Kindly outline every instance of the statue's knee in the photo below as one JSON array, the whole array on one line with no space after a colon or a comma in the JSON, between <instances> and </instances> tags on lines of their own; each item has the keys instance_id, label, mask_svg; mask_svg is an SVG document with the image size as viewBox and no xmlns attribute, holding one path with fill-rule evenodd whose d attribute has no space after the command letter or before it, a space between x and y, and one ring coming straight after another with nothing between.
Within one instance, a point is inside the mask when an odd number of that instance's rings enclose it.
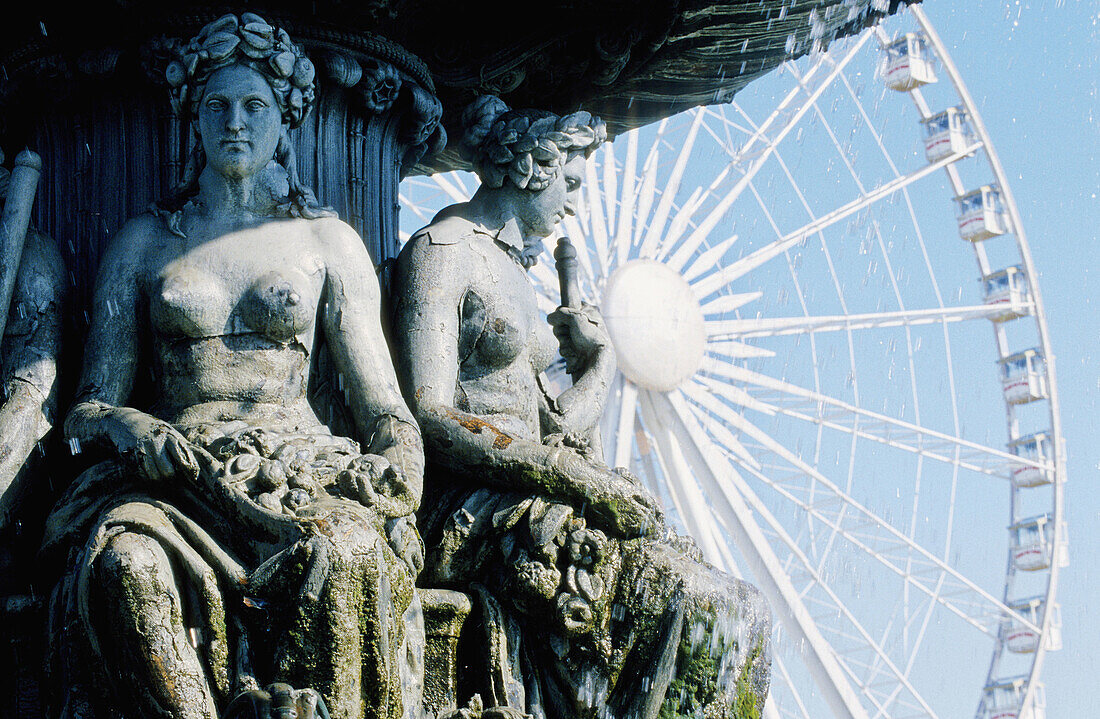
<instances>
[{"instance_id":1,"label":"statue's knee","mask_svg":"<svg viewBox=\"0 0 1100 719\"><path fill-rule=\"evenodd\" d=\"M101 552L97 562L97 573L102 587L117 587L124 588L126 594L141 593L142 590L162 593L171 582L171 566L168 558L160 544L150 537L134 533L124 532L110 539L107 545Z\"/></svg>"}]
</instances>

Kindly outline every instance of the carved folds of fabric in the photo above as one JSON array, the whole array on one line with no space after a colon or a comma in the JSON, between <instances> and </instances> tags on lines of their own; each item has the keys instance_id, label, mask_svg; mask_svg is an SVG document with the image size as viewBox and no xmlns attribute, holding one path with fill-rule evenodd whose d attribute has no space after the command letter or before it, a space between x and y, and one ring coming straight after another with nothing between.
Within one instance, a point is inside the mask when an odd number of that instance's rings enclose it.
<instances>
[{"instance_id":1,"label":"carved folds of fabric","mask_svg":"<svg viewBox=\"0 0 1100 719\"><path fill-rule=\"evenodd\" d=\"M187 433L203 468L191 486L139 485L115 462L101 462L79 475L48 519L43 557L68 565L52 599L51 626L54 680L70 713L83 705L89 716L108 699L100 694L111 682L113 655L97 602L97 584L105 580L97 562L114 537L127 532L154 540L173 564L193 644L199 650L215 698L222 707L237 694L289 677L264 675L286 666L299 666L304 653L338 657L353 644L357 653L375 645L392 654L387 661L363 660L383 667L376 686L363 689L385 693L382 705L398 706L408 671L409 641L418 641L413 580L422 560L423 546L411 517L388 521L373 510L341 494L341 475L352 471L363 458L355 441L325 433L234 427ZM359 637L294 634L304 625L344 626ZM353 716L339 706L361 705L361 696L340 697L334 702L326 695L334 716ZM326 693L325 683L338 685L340 677L315 675L302 682ZM349 617L336 616L357 603L370 608Z\"/></svg>"}]
</instances>

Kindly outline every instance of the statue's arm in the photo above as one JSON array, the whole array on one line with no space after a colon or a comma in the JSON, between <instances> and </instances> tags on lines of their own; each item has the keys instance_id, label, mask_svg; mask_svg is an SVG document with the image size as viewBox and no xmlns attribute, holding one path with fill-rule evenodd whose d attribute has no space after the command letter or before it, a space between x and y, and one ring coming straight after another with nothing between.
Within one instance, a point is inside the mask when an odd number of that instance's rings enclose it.
<instances>
[{"instance_id":1,"label":"statue's arm","mask_svg":"<svg viewBox=\"0 0 1100 719\"><path fill-rule=\"evenodd\" d=\"M9 312L9 327L14 324L27 329L21 333L9 333L4 337L6 397L0 409L0 526L7 526L21 493L15 482L35 446L52 428L57 413L57 363L61 340L62 300L65 289L62 260L52 240L31 230L25 245L13 301L20 309Z\"/></svg>"},{"instance_id":2,"label":"statue's arm","mask_svg":"<svg viewBox=\"0 0 1100 719\"><path fill-rule=\"evenodd\" d=\"M325 339L334 360L361 445L365 452L383 457L393 466L401 469L400 475L390 472L374 481L380 496L375 500L383 514L393 517L409 515L419 506L423 483L424 452L421 437L412 414L402 397L381 323L381 295L373 263L361 239L351 227L336 219L320 221L326 255L326 278L321 310Z\"/></svg>"},{"instance_id":3,"label":"statue's arm","mask_svg":"<svg viewBox=\"0 0 1100 719\"><path fill-rule=\"evenodd\" d=\"M66 417L65 432L67 440L76 440L73 447L110 449L111 425L130 397L139 358L139 268L142 258L143 230L150 219L143 217L128 222L109 244L99 265L90 314L90 325L85 346L81 379L74 404Z\"/></svg>"},{"instance_id":4,"label":"statue's arm","mask_svg":"<svg viewBox=\"0 0 1100 719\"><path fill-rule=\"evenodd\" d=\"M459 305L469 275L478 264L462 243L432 245L425 236L418 236L404 248L397 262L394 290L396 355L406 395L424 434L426 453L436 464L469 481L511 491L535 493L577 506L586 504L608 530L629 536L656 525L656 510L643 489L603 467L592 464L568 448L550 446L511 435L493 423L493 418L464 412L455 406L459 361L458 355Z\"/></svg>"},{"instance_id":5,"label":"statue's arm","mask_svg":"<svg viewBox=\"0 0 1100 719\"><path fill-rule=\"evenodd\" d=\"M617 368L616 358L603 320L595 307L586 305L583 309L561 307L547 318L554 327L567 368L574 379L573 384L554 399L547 395L542 420L545 433L571 435L587 438L598 445L598 426Z\"/></svg>"},{"instance_id":6,"label":"statue's arm","mask_svg":"<svg viewBox=\"0 0 1100 719\"><path fill-rule=\"evenodd\" d=\"M141 336L151 331L140 284L146 246L157 233L158 219L150 215L143 215L128 222L112 239L101 262L93 295L90 330L86 341L82 375L75 402L65 420L65 436L75 451L102 450L126 461L145 480L158 480L197 475L198 468L187 442L172 425L126 405L129 401L140 359Z\"/></svg>"}]
</instances>

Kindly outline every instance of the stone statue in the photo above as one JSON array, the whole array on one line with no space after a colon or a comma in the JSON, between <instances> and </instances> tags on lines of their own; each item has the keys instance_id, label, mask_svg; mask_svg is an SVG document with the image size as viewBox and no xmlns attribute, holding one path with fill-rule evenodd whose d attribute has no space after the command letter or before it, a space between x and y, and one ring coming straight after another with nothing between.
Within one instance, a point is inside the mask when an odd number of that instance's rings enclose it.
<instances>
[{"instance_id":1,"label":"stone statue","mask_svg":"<svg viewBox=\"0 0 1100 719\"><path fill-rule=\"evenodd\" d=\"M28 545L20 530L29 510L41 522L38 506L46 503L48 488L43 487L42 466L34 460L34 450L52 428L57 413L57 365L61 342L62 302L65 291L62 259L53 240L28 225L41 161L34 152L24 151L16 157L14 174L0 167L0 197L4 198L3 219L0 223L0 305L5 309L0 319L0 375L3 379L3 402L0 406L0 595L21 595L36 547Z\"/></svg>"},{"instance_id":2,"label":"stone statue","mask_svg":"<svg viewBox=\"0 0 1100 719\"><path fill-rule=\"evenodd\" d=\"M116 233L100 264L81 383L64 429L74 451L104 458L78 476L47 519L44 555L66 561L68 569L51 602L51 668L62 689L54 694L53 715L196 718L326 716L347 719L418 716L423 630L413 583L424 549L412 520L420 499L423 465L421 436L401 395L381 328L379 287L370 257L356 232L323 207L299 180L288 135L314 103L314 67L283 31L248 13L212 21L189 44L177 44L166 74L174 103L193 129L194 145L178 192ZM307 398L312 359L324 342L355 425L353 438L333 436Z\"/></svg>"},{"instance_id":3,"label":"stone statue","mask_svg":"<svg viewBox=\"0 0 1100 719\"><path fill-rule=\"evenodd\" d=\"M476 610L464 638L468 674L459 677L465 696L478 695L454 716L614 717L651 719L660 716L755 717L761 712L768 682L770 616L758 591L704 563L695 545L666 528L655 499L625 470L610 470L599 457L597 424L615 369L614 351L597 308L564 305L543 320L527 272L559 220L574 212L585 159L606 137L602 122L582 111L563 117L540 111L511 111L497 98L483 96L465 111L463 149L483 182L471 201L446 208L402 248L394 274L395 341L402 386L424 434L429 469L419 523L430 548L420 583L470 592ZM540 375L550 364L558 349L575 383L554 397Z\"/></svg>"}]
</instances>

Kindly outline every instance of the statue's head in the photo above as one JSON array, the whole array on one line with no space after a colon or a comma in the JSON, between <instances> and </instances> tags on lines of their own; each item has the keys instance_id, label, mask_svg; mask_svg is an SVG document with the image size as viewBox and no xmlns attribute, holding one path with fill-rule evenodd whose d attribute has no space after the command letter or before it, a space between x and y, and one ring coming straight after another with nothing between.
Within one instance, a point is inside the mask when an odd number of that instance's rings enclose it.
<instances>
[{"instance_id":1,"label":"statue's head","mask_svg":"<svg viewBox=\"0 0 1100 719\"><path fill-rule=\"evenodd\" d=\"M179 211L198 190L198 177L206 166L225 176L248 177L270 169L262 177L270 187L277 215L311 218L335 214L319 205L313 193L299 181L288 131L300 125L315 102L315 67L284 30L272 26L256 14L244 13L239 17L229 14L205 26L195 38L176 47L175 56L165 71L174 108L190 126L196 138L181 181L173 196L157 204L160 211L167 213L170 228L178 232Z\"/></svg>"},{"instance_id":2,"label":"statue's head","mask_svg":"<svg viewBox=\"0 0 1100 719\"><path fill-rule=\"evenodd\" d=\"M299 47L293 43L284 30L270 25L258 15L245 13L239 17L227 15L205 26L196 37L178 48L178 56L168 65L165 75L171 89L173 104L185 119L193 120L199 117L201 106L209 81L221 70L235 66L248 67L265 80L271 91L283 123L290 128L298 127L310 110L315 100L315 67Z\"/></svg>"},{"instance_id":3,"label":"statue's head","mask_svg":"<svg viewBox=\"0 0 1100 719\"><path fill-rule=\"evenodd\" d=\"M607 139L606 127L603 121L587 112L580 111L564 116L538 109L512 110L499 98L489 95L480 97L463 111L462 122L465 132L460 148L464 158L472 163L483 184L493 188L501 187L507 181L519 188L536 192L545 189L574 155L588 156Z\"/></svg>"},{"instance_id":4,"label":"statue's head","mask_svg":"<svg viewBox=\"0 0 1100 719\"><path fill-rule=\"evenodd\" d=\"M606 125L598 118L583 110L562 117L544 110L510 110L504 102L493 96L482 96L465 109L462 119L465 132L460 149L464 157L472 163L484 186L514 195L516 213L530 235L546 237L564 216L573 212L573 200L579 188L585 160L606 138Z\"/></svg>"}]
</instances>

